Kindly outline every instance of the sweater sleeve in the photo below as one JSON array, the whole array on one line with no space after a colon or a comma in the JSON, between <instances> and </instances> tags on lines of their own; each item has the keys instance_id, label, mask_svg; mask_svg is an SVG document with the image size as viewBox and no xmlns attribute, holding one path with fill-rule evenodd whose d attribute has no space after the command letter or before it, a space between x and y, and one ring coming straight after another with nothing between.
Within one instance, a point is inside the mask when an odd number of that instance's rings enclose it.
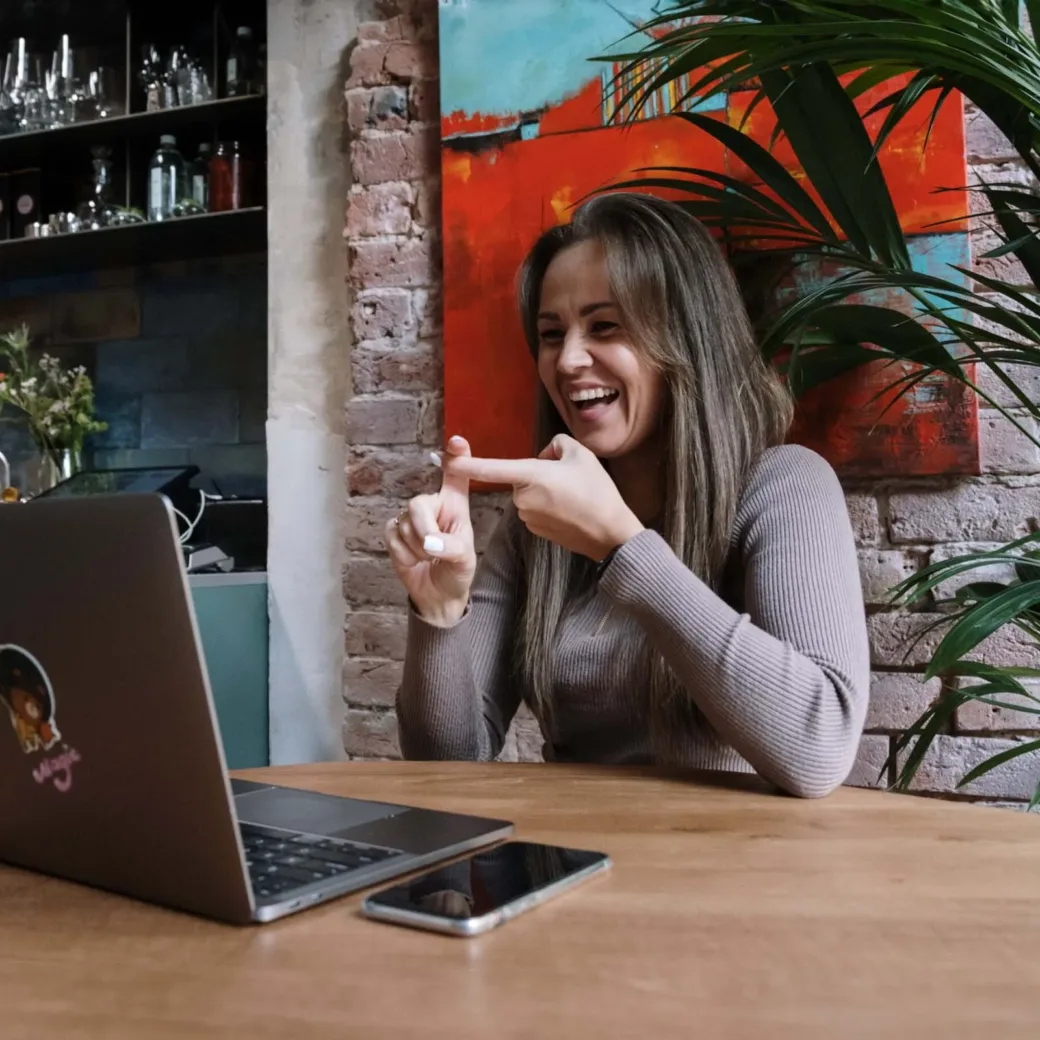
<instances>
[{"instance_id":1,"label":"sweater sleeve","mask_svg":"<svg viewBox=\"0 0 1040 1040\"><path fill-rule=\"evenodd\" d=\"M739 508L737 547L743 565L745 614L734 610L684 565L657 533L646 530L619 549L600 583L601 592L638 622L718 734L767 779L791 793L807 797L823 796L845 780L855 760L869 696L869 651L856 552L844 497L834 472L822 458L805 448L789 446L769 451L754 472Z\"/></svg>"},{"instance_id":2,"label":"sweater sleeve","mask_svg":"<svg viewBox=\"0 0 1040 1040\"><path fill-rule=\"evenodd\" d=\"M459 623L447 629L430 626L411 610L403 678L397 697L397 712L402 753L409 759L491 760L499 753L520 699L511 675L511 660L515 631L517 588L519 577L519 543L515 514L511 511L502 519L478 568L467 612Z\"/></svg>"}]
</instances>

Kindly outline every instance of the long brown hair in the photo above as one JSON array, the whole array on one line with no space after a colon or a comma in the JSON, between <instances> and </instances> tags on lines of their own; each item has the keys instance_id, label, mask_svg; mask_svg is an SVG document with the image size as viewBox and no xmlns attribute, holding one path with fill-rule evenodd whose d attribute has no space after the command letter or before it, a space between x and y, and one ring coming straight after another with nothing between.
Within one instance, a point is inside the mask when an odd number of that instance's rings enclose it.
<instances>
[{"instance_id":1,"label":"long brown hair","mask_svg":"<svg viewBox=\"0 0 1040 1040\"><path fill-rule=\"evenodd\" d=\"M551 228L538 239L521 268L518 288L520 314L529 349L536 358L539 346L537 320L543 279L551 261L564 249L586 241L598 241L604 252L611 289L632 342L664 376L666 392L662 423L664 506L661 533L681 561L710 587L718 589L726 563L736 511L749 470L765 449L783 442L792 420L793 402L774 369L768 365L757 348L744 304L729 266L706 229L679 206L644 194L613 193L597 196L576 210L570 223ZM590 589L591 563L549 542L525 533L523 586L516 668L529 704L551 741L554 650L566 603L576 591ZM651 733L658 756L670 759L700 715L661 655L645 639L641 651L648 676ZM538 450L567 428L543 387L539 403Z\"/></svg>"}]
</instances>

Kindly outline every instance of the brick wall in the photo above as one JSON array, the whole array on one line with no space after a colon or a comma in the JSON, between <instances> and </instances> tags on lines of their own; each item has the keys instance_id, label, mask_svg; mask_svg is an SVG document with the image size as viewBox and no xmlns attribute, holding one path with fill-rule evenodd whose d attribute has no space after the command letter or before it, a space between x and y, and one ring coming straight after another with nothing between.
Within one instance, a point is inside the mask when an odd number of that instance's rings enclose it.
<instances>
[{"instance_id":1,"label":"brick wall","mask_svg":"<svg viewBox=\"0 0 1040 1040\"><path fill-rule=\"evenodd\" d=\"M0 330L27 322L35 344L67 362L85 364L95 380L97 412L110 428L92 439L93 461L99 467L196 463L226 490L260 488L266 473L265 424L267 403L267 263L263 255L7 282L0 289ZM0 425L0 449L11 459L17 482L34 447L22 425Z\"/></svg>"},{"instance_id":2,"label":"brick wall","mask_svg":"<svg viewBox=\"0 0 1040 1040\"><path fill-rule=\"evenodd\" d=\"M383 20L362 25L346 90L353 182L346 215L354 304L353 396L348 404L350 459L346 592L349 602L344 679L346 750L353 756L397 756L396 727L392 706L405 646L404 598L382 551L382 525L410 495L435 487L438 478L426 462L427 449L441 439L441 357L439 284L436 0L404 0ZM1040 459L1035 448L992 411L983 409L980 422L984 476L967 480L922 480L848 484L847 498L855 529L869 619L874 670L867 730L850 783L872 785L890 752L892 735L911 722L938 692L938 681L921 685L922 647L905 659L906 641L935 615L889 610L886 590L921 565L981 543L992 543L1024 533L1031 518L1040 516ZM977 761L1022 736L1027 720L973 707L963 709L952 732L941 739L920 773L919 790L949 795L957 779ZM976 173L994 181L1020 175L1006 143L978 113L968 112L969 161ZM1015 802L1029 796L1037 769L1028 756L978 782L959 796ZM1032 650L1013 636L1001 635L983 649L989 660L1040 664ZM536 758L541 739L527 716L515 725L503 757ZM483 540L495 522L501 503L487 500L476 503L477 528ZM1014 269L1006 259L976 262L978 268L1007 274ZM989 232L976 227L972 248L977 255L989 248Z\"/></svg>"}]
</instances>

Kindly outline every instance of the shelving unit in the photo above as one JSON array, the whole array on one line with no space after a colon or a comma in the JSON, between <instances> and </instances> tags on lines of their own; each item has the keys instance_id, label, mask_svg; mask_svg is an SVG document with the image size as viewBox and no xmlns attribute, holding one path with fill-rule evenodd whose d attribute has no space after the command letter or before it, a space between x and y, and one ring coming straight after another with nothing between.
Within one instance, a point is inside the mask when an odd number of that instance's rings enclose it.
<instances>
[{"instance_id":1,"label":"shelving unit","mask_svg":"<svg viewBox=\"0 0 1040 1040\"><path fill-rule=\"evenodd\" d=\"M190 216L164 222L121 226L90 232L36 239L22 239L0 242L0 279L37 277L89 270L113 268L265 251L267 239L266 210L261 206L236 211Z\"/></svg>"},{"instance_id":2,"label":"shelving unit","mask_svg":"<svg viewBox=\"0 0 1040 1040\"><path fill-rule=\"evenodd\" d=\"M249 25L259 45L266 39L266 5L264 0L182 0L173 8L137 0L16 0L0 5L0 56L6 56L9 41L21 35L29 38L32 50L48 55L62 33L69 33L73 47L88 47L116 72L116 81L125 85L122 115L38 131L0 137L0 174L39 168L41 180L40 221L45 223L50 213L73 212L91 195L93 146L108 146L112 160L112 202L146 211L149 164L163 134L174 134L185 161L194 159L202 142L239 141L254 170L249 209L37 239L13 238L0 242L0 278L31 277L97 268L266 250L265 186L266 132L266 97L258 96L227 98L224 69L236 25ZM165 56L171 44L184 44L206 67L217 99L206 103L149 112L137 74L142 44L154 42Z\"/></svg>"}]
</instances>

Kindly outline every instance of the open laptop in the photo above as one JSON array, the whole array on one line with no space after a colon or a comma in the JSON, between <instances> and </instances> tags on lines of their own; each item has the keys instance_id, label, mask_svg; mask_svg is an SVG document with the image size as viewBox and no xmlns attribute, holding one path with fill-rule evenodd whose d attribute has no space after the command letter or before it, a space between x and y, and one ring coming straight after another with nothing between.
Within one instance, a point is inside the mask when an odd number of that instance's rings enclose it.
<instances>
[{"instance_id":1,"label":"open laptop","mask_svg":"<svg viewBox=\"0 0 1040 1040\"><path fill-rule=\"evenodd\" d=\"M513 829L508 822L338 797L228 778L173 515L164 496L135 494L0 505L0 815L0 861L236 924L264 922L506 837Z\"/></svg>"}]
</instances>

